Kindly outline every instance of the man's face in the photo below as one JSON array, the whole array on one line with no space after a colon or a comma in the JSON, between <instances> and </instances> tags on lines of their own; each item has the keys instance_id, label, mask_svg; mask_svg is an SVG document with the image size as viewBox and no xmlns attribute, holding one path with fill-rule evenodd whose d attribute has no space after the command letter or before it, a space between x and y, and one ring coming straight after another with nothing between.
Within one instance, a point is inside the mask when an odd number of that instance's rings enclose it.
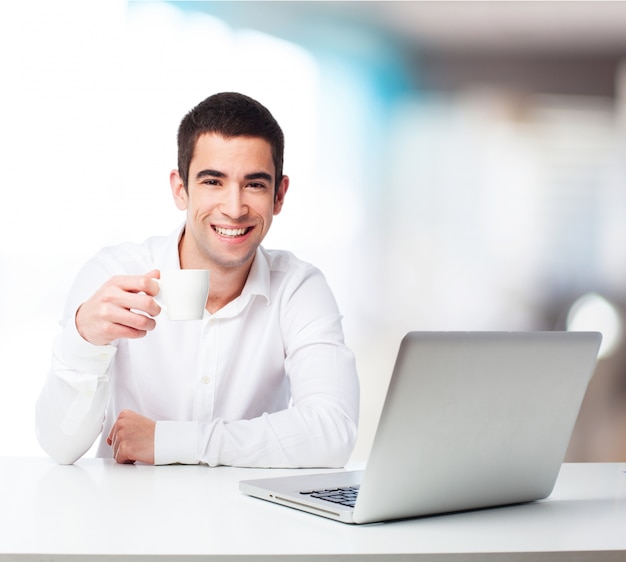
<instances>
[{"instance_id":1,"label":"man's face","mask_svg":"<svg viewBox=\"0 0 626 562\"><path fill-rule=\"evenodd\" d=\"M185 267L222 268L249 268L256 251L269 229L274 215L280 212L288 185L288 178L284 176L275 194L275 173L270 144L264 139L253 137L240 137L226 138L212 133L202 135L198 138L189 168L188 191L184 189L177 172L173 173L171 179L173 193L178 209L187 210L185 239L181 248L181 262Z\"/></svg>"}]
</instances>

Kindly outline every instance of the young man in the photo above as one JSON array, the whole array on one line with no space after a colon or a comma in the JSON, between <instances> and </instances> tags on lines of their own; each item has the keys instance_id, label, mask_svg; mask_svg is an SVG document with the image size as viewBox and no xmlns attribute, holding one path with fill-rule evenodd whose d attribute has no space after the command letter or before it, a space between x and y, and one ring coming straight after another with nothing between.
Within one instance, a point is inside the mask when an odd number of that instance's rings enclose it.
<instances>
[{"instance_id":1,"label":"young man","mask_svg":"<svg viewBox=\"0 0 626 562\"><path fill-rule=\"evenodd\" d=\"M185 116L178 130L178 168L169 175L175 205L186 212L185 224L167 237L152 237L140 245L128 244L103 249L80 271L66 305L61 332L54 342L51 368L37 404L37 433L41 445L58 463L69 464L81 457L102 433L97 455L125 463L172 463L277 467L342 466L348 459L356 440L359 394L354 358L344 343L340 314L330 289L319 270L284 251L266 250L261 245L275 215L281 211L290 180L283 173L283 132L268 110L255 100L237 93L221 93L207 98ZM161 268L209 269L210 291L202 321L172 322L165 317L155 299Z\"/></svg>"}]
</instances>

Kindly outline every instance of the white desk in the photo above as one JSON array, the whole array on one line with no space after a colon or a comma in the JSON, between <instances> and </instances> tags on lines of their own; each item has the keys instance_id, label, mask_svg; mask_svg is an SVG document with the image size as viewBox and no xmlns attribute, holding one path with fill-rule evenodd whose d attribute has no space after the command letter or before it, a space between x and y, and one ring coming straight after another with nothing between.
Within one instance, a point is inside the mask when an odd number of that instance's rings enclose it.
<instances>
[{"instance_id":1,"label":"white desk","mask_svg":"<svg viewBox=\"0 0 626 562\"><path fill-rule=\"evenodd\" d=\"M85 458L73 466L58 466L46 458L0 458L0 560L109 560L111 555L136 562L155 557L162 561L180 560L183 554L193 558L240 562L250 560L308 562L323 556L335 559L364 558L369 562L388 560L434 560L441 561L546 560L571 561L590 560L626 561L626 464L565 464L550 500L530 504L366 526L349 526L242 495L238 490L239 479L290 473L294 471L217 468L202 466L165 466L117 465L109 461Z\"/></svg>"}]
</instances>

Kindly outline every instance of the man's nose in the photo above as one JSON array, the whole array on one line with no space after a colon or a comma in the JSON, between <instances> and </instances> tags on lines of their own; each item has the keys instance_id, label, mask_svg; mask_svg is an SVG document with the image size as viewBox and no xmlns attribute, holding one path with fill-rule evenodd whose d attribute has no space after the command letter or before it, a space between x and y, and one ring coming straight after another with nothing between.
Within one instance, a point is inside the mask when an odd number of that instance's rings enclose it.
<instances>
[{"instance_id":1,"label":"man's nose","mask_svg":"<svg viewBox=\"0 0 626 562\"><path fill-rule=\"evenodd\" d=\"M244 200L244 195L239 187L240 186L230 186L225 192L221 211L227 216L234 219L238 219L248 213L248 208Z\"/></svg>"}]
</instances>

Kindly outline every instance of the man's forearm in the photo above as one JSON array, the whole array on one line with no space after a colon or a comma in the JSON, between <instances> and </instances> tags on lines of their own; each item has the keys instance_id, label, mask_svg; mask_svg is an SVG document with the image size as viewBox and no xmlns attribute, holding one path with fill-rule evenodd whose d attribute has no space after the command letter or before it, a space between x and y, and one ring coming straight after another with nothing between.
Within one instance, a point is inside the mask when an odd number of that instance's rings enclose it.
<instances>
[{"instance_id":1,"label":"man's forearm","mask_svg":"<svg viewBox=\"0 0 626 562\"><path fill-rule=\"evenodd\" d=\"M107 372L115 350L112 346L98 347L84 342L71 326L61 333L55 341L51 366L45 383L36 405L36 429L40 444L47 453L61 464L72 464L89 449L101 431L108 397L108 379Z\"/></svg>"},{"instance_id":2,"label":"man's forearm","mask_svg":"<svg viewBox=\"0 0 626 562\"><path fill-rule=\"evenodd\" d=\"M228 423L221 420L211 423L199 423L199 460L212 466L219 465L286 468L293 467L320 467L331 468L344 466L348 461L357 438L357 421L345 412L329 404L320 402L304 404L271 414L267 414L251 420L241 420Z\"/></svg>"},{"instance_id":3,"label":"man's forearm","mask_svg":"<svg viewBox=\"0 0 626 562\"><path fill-rule=\"evenodd\" d=\"M104 418L104 411L107 399L107 391L104 385L96 386L95 390L89 391L86 387L81 391L71 387L63 379L57 379L55 373L50 373L36 405L36 427L38 440L43 449L60 464L72 464L82 456L91 446L101 431Z\"/></svg>"}]
</instances>

